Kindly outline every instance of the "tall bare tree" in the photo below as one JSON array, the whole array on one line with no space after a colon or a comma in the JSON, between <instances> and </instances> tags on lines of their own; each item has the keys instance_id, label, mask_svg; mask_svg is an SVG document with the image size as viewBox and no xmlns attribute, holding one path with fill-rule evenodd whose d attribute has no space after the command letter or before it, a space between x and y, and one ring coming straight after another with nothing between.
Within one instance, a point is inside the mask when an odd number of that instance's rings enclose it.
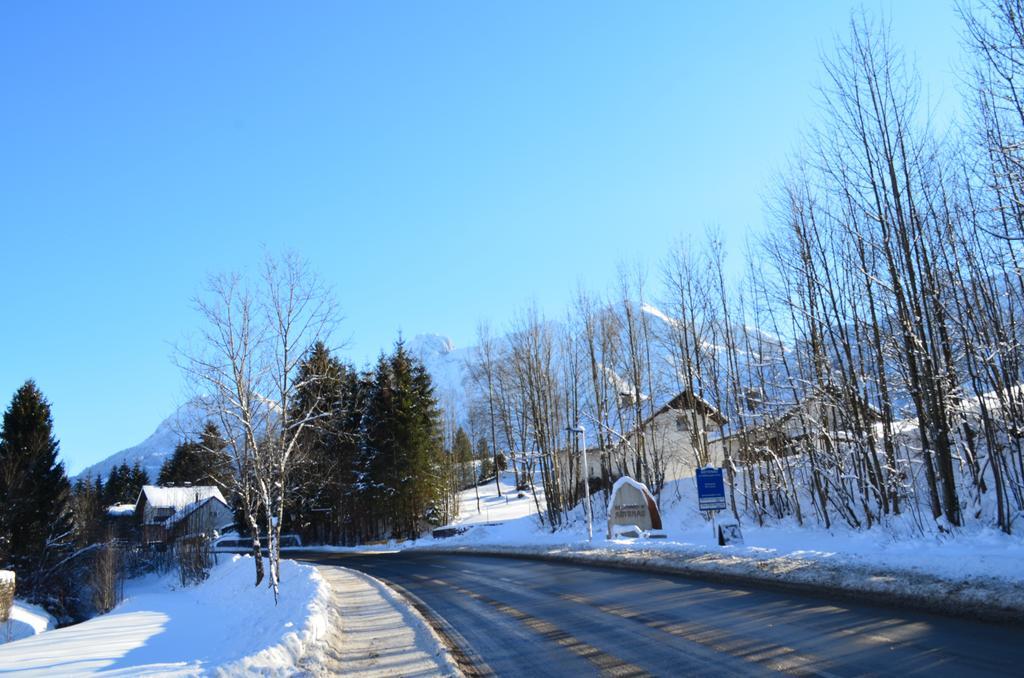
<instances>
[{"instance_id":1,"label":"tall bare tree","mask_svg":"<svg viewBox=\"0 0 1024 678\"><path fill-rule=\"evenodd\" d=\"M218 422L235 462L237 496L251 535L257 586L264 578L260 532L267 536L266 548L269 555L269 584L277 598L280 584L280 536L289 483L304 431L318 422L328 408L316 398L296 399L299 390L318 393L300 379L300 366L305 353L315 342L327 339L339 318L332 294L306 262L291 252L278 257L266 255L255 279L236 273L210 276L205 291L194 302L202 322L197 345L181 350L179 361L202 403Z\"/></svg>"}]
</instances>

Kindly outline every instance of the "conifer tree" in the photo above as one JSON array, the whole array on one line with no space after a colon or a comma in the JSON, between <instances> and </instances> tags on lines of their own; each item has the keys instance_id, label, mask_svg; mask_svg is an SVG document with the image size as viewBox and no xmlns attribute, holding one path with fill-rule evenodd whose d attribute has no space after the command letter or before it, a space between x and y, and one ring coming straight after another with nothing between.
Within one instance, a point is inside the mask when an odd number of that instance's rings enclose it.
<instances>
[{"instance_id":1,"label":"conifer tree","mask_svg":"<svg viewBox=\"0 0 1024 678\"><path fill-rule=\"evenodd\" d=\"M62 463L58 461L59 441L54 437L50 405L33 381L29 380L18 389L4 414L0 438L0 556L0 565L14 570L32 596L39 596L49 573L47 569L54 565L71 542L73 534L69 501L71 488Z\"/></svg>"},{"instance_id":2,"label":"conifer tree","mask_svg":"<svg viewBox=\"0 0 1024 678\"><path fill-rule=\"evenodd\" d=\"M103 538L103 530L105 517L104 490L101 478L98 476L94 479L78 478L73 487L71 498L71 505L74 522L76 547L81 548L99 541Z\"/></svg>"},{"instance_id":3,"label":"conifer tree","mask_svg":"<svg viewBox=\"0 0 1024 678\"><path fill-rule=\"evenodd\" d=\"M417 537L422 523L436 506L443 490L439 465L442 449L440 419L429 372L405 350L403 342L399 340L392 355L378 360L365 414L363 459L366 496L379 504L383 513L383 523L394 537Z\"/></svg>"},{"instance_id":4,"label":"conifer tree","mask_svg":"<svg viewBox=\"0 0 1024 678\"><path fill-rule=\"evenodd\" d=\"M460 483L460 490L465 488L476 484L472 443L464 429L460 426L456 432L452 447L452 453L459 470Z\"/></svg>"},{"instance_id":5,"label":"conifer tree","mask_svg":"<svg viewBox=\"0 0 1024 678\"><path fill-rule=\"evenodd\" d=\"M141 467L140 463L136 460L131 469L126 484L126 499L123 503L136 503L143 486L150 484L149 474Z\"/></svg>"},{"instance_id":6,"label":"conifer tree","mask_svg":"<svg viewBox=\"0 0 1024 678\"><path fill-rule=\"evenodd\" d=\"M299 369L298 388L293 403L296 416L302 412L309 412L314 420L303 432L300 442L301 454L291 478L293 488L286 517L288 531L298 531L306 539L340 539L341 519L346 513L343 503L352 483L353 448L345 422L355 401L350 387L355 375L352 369L332 356L323 342L315 342Z\"/></svg>"},{"instance_id":7,"label":"conifer tree","mask_svg":"<svg viewBox=\"0 0 1024 678\"><path fill-rule=\"evenodd\" d=\"M230 458L225 449L226 445L216 425L211 422L207 422L199 439L183 441L177 445L172 456L165 461L159 473L157 483L162 486L213 485L224 491L230 486L233 472Z\"/></svg>"},{"instance_id":8,"label":"conifer tree","mask_svg":"<svg viewBox=\"0 0 1024 678\"><path fill-rule=\"evenodd\" d=\"M137 497L130 497L131 492L132 472L131 468L124 461L119 465L112 467L104 487L104 502L106 506L123 503L133 502Z\"/></svg>"}]
</instances>

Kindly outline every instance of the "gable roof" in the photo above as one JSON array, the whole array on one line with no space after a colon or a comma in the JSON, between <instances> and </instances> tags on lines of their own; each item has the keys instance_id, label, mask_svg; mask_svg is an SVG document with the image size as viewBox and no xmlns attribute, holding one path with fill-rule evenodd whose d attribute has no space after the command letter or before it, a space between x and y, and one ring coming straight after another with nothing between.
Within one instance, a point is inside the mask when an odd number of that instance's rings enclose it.
<instances>
[{"instance_id":1,"label":"gable roof","mask_svg":"<svg viewBox=\"0 0 1024 678\"><path fill-rule=\"evenodd\" d=\"M722 432L721 439L758 434L775 431L791 420L800 416L807 408L816 404L822 404L841 412L849 410L849 399L839 387L830 383L812 386L808 392L799 395L796 401L790 401L767 408L760 412L746 413L732 430ZM868 425L881 419L881 414L878 409L858 394L856 398L858 404L869 419Z\"/></svg>"},{"instance_id":2,"label":"gable roof","mask_svg":"<svg viewBox=\"0 0 1024 678\"><path fill-rule=\"evenodd\" d=\"M108 516L119 517L134 515L136 507L136 504L119 503L118 504L114 504L107 507L106 512Z\"/></svg>"},{"instance_id":3,"label":"gable roof","mask_svg":"<svg viewBox=\"0 0 1024 678\"><path fill-rule=\"evenodd\" d=\"M210 498L216 498L226 505L227 503L217 486L210 486L163 487L151 485L147 485L142 488L137 504L145 497L146 503L155 508L173 508L176 512L190 504Z\"/></svg>"},{"instance_id":4,"label":"gable roof","mask_svg":"<svg viewBox=\"0 0 1024 678\"><path fill-rule=\"evenodd\" d=\"M727 421L720 411L700 396L689 390L680 393L675 396L656 411L654 415L648 419L648 421L671 410L696 410L722 427Z\"/></svg>"},{"instance_id":5,"label":"gable roof","mask_svg":"<svg viewBox=\"0 0 1024 678\"><path fill-rule=\"evenodd\" d=\"M163 522L167 529L171 529L179 522L187 518L202 507L212 502L220 502L225 508L230 510L224 501L217 496L209 496L207 498L192 502L183 507Z\"/></svg>"}]
</instances>

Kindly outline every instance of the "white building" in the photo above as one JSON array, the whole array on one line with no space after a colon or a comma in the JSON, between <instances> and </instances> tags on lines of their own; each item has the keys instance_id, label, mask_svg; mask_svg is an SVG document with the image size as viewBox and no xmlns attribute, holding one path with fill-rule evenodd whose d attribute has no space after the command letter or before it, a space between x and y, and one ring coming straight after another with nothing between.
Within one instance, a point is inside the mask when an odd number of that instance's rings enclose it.
<instances>
[{"instance_id":1,"label":"white building","mask_svg":"<svg viewBox=\"0 0 1024 678\"><path fill-rule=\"evenodd\" d=\"M705 453L712 456L711 462L717 464L720 460L706 443L709 436L717 438L726 421L719 411L706 401L688 390L672 398L634 429L621 437L607 451L588 446L588 474L591 479L601 479L604 466L613 480L623 476L636 477L636 460L642 447L650 467L658 466L657 472L663 473L665 482L692 476L700 458L697 449L704 447Z\"/></svg>"},{"instance_id":2,"label":"white building","mask_svg":"<svg viewBox=\"0 0 1024 678\"><path fill-rule=\"evenodd\" d=\"M167 535L167 521L180 511L191 505L197 505L208 499L215 499L227 510L227 504L219 488L215 486L200 486L166 487L146 485L141 490L135 506L135 515L140 524L142 543L165 542Z\"/></svg>"}]
</instances>

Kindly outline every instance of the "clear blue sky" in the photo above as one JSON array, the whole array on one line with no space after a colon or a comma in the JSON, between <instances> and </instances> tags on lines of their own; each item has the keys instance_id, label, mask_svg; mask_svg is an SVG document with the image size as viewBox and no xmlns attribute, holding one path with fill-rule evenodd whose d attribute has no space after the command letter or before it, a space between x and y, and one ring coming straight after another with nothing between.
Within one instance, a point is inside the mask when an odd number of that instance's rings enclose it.
<instances>
[{"instance_id":1,"label":"clear blue sky","mask_svg":"<svg viewBox=\"0 0 1024 678\"><path fill-rule=\"evenodd\" d=\"M4 407L23 380L32 376L51 400L64 458L72 472L145 438L183 398L182 380L170 361L171 345L196 325L190 302L208 272L241 268L258 261L262 246L299 250L335 286L352 340L348 357L362 365L398 336L440 332L461 345L471 344L478 319L501 325L532 298L550 314L560 314L578 281L599 292L609 288L620 260L656 263L675 238L717 225L736 248L762 221L763 201L774 175L816 114L814 86L822 76L819 57L846 28L853 2L689 2L114 3L5 2L0 9L0 394ZM866 4L890 13L895 39L917 60L932 103L956 104L959 24L951 1L903 1Z\"/></svg>"}]
</instances>

